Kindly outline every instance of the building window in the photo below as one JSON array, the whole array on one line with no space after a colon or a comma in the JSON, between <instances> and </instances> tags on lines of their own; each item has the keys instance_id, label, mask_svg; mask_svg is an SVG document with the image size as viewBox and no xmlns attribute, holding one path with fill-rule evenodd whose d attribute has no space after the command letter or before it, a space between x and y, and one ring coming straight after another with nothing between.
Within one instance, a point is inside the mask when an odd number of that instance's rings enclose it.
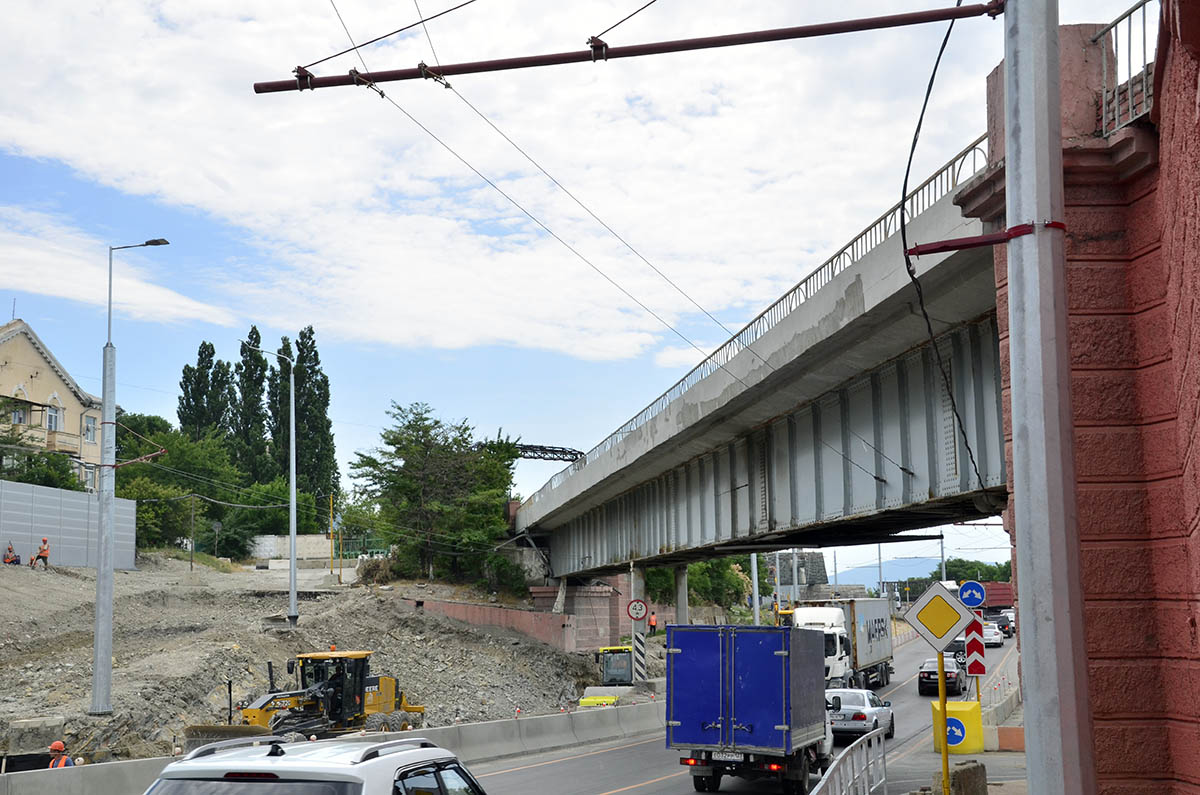
<instances>
[{"instance_id":1,"label":"building window","mask_svg":"<svg viewBox=\"0 0 1200 795\"><path fill-rule=\"evenodd\" d=\"M57 431L60 429L61 411L60 407L48 406L46 414L46 429L49 431Z\"/></svg>"},{"instance_id":2,"label":"building window","mask_svg":"<svg viewBox=\"0 0 1200 795\"><path fill-rule=\"evenodd\" d=\"M24 407L17 407L12 410L11 417L11 423L14 425L23 425L28 422L26 410Z\"/></svg>"},{"instance_id":3,"label":"building window","mask_svg":"<svg viewBox=\"0 0 1200 795\"><path fill-rule=\"evenodd\" d=\"M92 416L84 416L84 431L83 435L86 442L92 443L96 443L96 418Z\"/></svg>"},{"instance_id":4,"label":"building window","mask_svg":"<svg viewBox=\"0 0 1200 795\"><path fill-rule=\"evenodd\" d=\"M96 472L95 468L90 466L85 468L85 477L84 477L86 488L94 490L96 486L95 479Z\"/></svg>"}]
</instances>

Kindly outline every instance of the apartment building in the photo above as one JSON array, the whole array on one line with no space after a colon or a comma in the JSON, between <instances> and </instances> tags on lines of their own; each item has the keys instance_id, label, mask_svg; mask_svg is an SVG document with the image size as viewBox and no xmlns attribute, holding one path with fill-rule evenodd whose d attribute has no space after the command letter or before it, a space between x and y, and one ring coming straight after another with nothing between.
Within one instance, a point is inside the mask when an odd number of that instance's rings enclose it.
<instances>
[{"instance_id":1,"label":"apartment building","mask_svg":"<svg viewBox=\"0 0 1200 795\"><path fill-rule=\"evenodd\" d=\"M97 486L100 459L101 419L101 398L84 391L59 362L30 326L20 318L0 326L0 396L4 399L0 414L0 431L7 431L15 427L21 431L27 443L69 456L74 463L80 478L89 489Z\"/></svg>"}]
</instances>

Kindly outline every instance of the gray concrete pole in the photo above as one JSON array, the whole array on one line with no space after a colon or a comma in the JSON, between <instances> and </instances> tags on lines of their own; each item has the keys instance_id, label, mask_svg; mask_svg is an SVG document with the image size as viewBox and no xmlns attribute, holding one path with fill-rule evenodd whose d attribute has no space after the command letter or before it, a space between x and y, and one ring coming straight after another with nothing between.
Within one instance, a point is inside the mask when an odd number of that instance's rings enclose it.
<instances>
[{"instance_id":1,"label":"gray concrete pole","mask_svg":"<svg viewBox=\"0 0 1200 795\"><path fill-rule=\"evenodd\" d=\"M675 581L676 609L675 624L689 625L688 578L688 569L686 564L674 568Z\"/></svg>"},{"instance_id":2,"label":"gray concrete pole","mask_svg":"<svg viewBox=\"0 0 1200 795\"><path fill-rule=\"evenodd\" d=\"M99 516L96 572L96 596L94 614L93 668L92 673L92 698L89 715L111 715L113 598L114 584L114 565L115 477L115 377L116 357L115 348L109 340L103 350L101 461L99 491ZM111 285L112 251L110 247L109 256L110 288L109 328L111 333Z\"/></svg>"},{"instance_id":3,"label":"gray concrete pole","mask_svg":"<svg viewBox=\"0 0 1200 795\"><path fill-rule=\"evenodd\" d=\"M947 579L945 563L944 537L939 539L940 551L940 569L941 579L944 583Z\"/></svg>"},{"instance_id":4,"label":"gray concrete pole","mask_svg":"<svg viewBox=\"0 0 1200 795\"><path fill-rule=\"evenodd\" d=\"M639 621L632 621L631 642L633 650L634 682L647 681L646 640L647 624L649 613L647 608L646 618ZM630 600L639 599L647 602L644 574L644 570L631 565L630 578Z\"/></svg>"},{"instance_id":5,"label":"gray concrete pole","mask_svg":"<svg viewBox=\"0 0 1200 795\"><path fill-rule=\"evenodd\" d=\"M1058 21L1056 0L1022 0L1005 8L1005 153L1007 225L1035 223L1035 233L1015 238L1007 244L1009 333L1013 446L1014 510L1019 594L1022 611L1020 633L1025 712L1027 779L1030 792L1082 795L1097 792L1089 701L1076 508L1063 230L1044 227L1043 222L1064 220Z\"/></svg>"},{"instance_id":6,"label":"gray concrete pole","mask_svg":"<svg viewBox=\"0 0 1200 795\"><path fill-rule=\"evenodd\" d=\"M798 574L797 551L794 547L791 552L792 576L791 601L794 607L798 597Z\"/></svg>"},{"instance_id":7,"label":"gray concrete pole","mask_svg":"<svg viewBox=\"0 0 1200 795\"><path fill-rule=\"evenodd\" d=\"M297 515L296 480L296 434L295 411L295 363L293 359L289 368L289 541L290 558L289 573L289 610L288 619L291 625L296 626L298 619L297 596Z\"/></svg>"},{"instance_id":8,"label":"gray concrete pole","mask_svg":"<svg viewBox=\"0 0 1200 795\"><path fill-rule=\"evenodd\" d=\"M882 545L877 543L878 586L879 594L881 597L885 596L883 580L882 563Z\"/></svg>"},{"instance_id":9,"label":"gray concrete pole","mask_svg":"<svg viewBox=\"0 0 1200 795\"><path fill-rule=\"evenodd\" d=\"M758 579L758 568L757 553L751 553L751 565L752 573L751 577L752 589L753 609L754 625L760 625L760 597Z\"/></svg>"}]
</instances>

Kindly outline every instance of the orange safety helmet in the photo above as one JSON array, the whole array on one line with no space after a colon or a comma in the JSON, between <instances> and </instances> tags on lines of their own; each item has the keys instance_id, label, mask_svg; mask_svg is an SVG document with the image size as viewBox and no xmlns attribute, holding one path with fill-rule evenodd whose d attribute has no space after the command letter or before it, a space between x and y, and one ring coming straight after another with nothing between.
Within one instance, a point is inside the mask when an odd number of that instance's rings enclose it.
<instances>
[{"instance_id":1,"label":"orange safety helmet","mask_svg":"<svg viewBox=\"0 0 1200 795\"><path fill-rule=\"evenodd\" d=\"M65 752L65 745L61 740L57 740L52 742L48 749L52 752Z\"/></svg>"},{"instance_id":2,"label":"orange safety helmet","mask_svg":"<svg viewBox=\"0 0 1200 795\"><path fill-rule=\"evenodd\" d=\"M44 537L42 540L42 543L48 543L48 539Z\"/></svg>"}]
</instances>

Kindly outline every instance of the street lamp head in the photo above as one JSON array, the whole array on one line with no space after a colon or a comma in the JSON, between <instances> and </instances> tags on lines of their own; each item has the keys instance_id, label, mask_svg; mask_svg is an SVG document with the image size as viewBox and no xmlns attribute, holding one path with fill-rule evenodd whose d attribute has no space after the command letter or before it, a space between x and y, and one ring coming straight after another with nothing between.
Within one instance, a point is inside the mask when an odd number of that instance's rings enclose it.
<instances>
[{"instance_id":1,"label":"street lamp head","mask_svg":"<svg viewBox=\"0 0 1200 795\"><path fill-rule=\"evenodd\" d=\"M169 241L165 239L161 238L146 240L143 245L148 246L158 246L169 245Z\"/></svg>"}]
</instances>

